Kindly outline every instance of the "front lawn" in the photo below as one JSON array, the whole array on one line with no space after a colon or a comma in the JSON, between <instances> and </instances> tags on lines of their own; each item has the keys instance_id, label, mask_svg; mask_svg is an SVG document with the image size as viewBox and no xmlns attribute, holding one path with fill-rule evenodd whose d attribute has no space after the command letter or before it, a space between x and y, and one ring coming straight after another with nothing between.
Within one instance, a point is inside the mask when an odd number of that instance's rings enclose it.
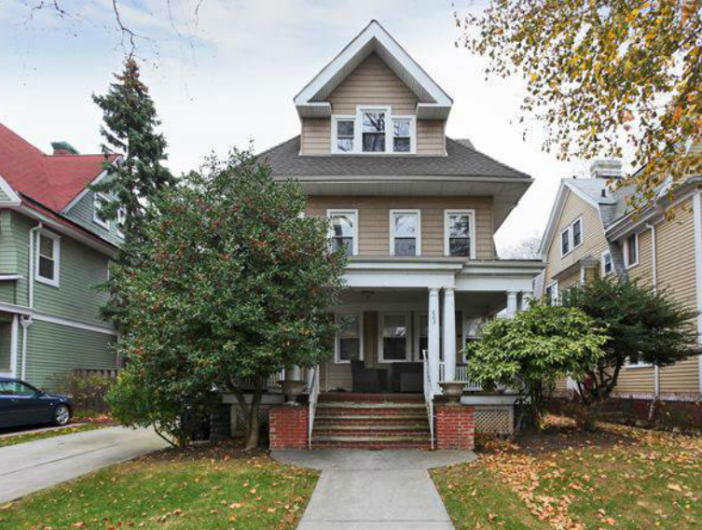
<instances>
[{"instance_id":1,"label":"front lawn","mask_svg":"<svg viewBox=\"0 0 702 530\"><path fill-rule=\"evenodd\" d=\"M71 529L75 528L109 530L124 528L198 530L261 530L265 529L292 530L301 516L317 481L318 473L276 463L264 454L246 455L230 443L217 446L165 451L131 462L114 466L85 477L0 507L0 528L18 530Z\"/></svg>"},{"instance_id":2,"label":"front lawn","mask_svg":"<svg viewBox=\"0 0 702 530\"><path fill-rule=\"evenodd\" d=\"M612 425L600 425L597 433L579 433L568 420L550 417L548 427L542 434L528 437L515 444L496 441L484 441L479 449L479 458L475 463L436 470L432 474L457 530L490 529L518 530L535 529L601 530L699 529L702 521L702 439Z\"/></svg>"}]
</instances>

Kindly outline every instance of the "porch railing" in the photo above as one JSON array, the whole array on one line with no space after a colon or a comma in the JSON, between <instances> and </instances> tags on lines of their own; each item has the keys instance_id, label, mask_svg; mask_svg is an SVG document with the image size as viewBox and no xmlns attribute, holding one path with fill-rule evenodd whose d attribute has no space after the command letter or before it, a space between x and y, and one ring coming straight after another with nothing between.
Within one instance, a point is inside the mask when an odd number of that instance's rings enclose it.
<instances>
[{"instance_id":1,"label":"porch railing","mask_svg":"<svg viewBox=\"0 0 702 530\"><path fill-rule=\"evenodd\" d=\"M312 439L315 416L320 391L319 364L313 369L312 381L309 390L309 398L308 403L309 411L308 415L309 419L308 424L308 447L312 449Z\"/></svg>"},{"instance_id":2,"label":"porch railing","mask_svg":"<svg viewBox=\"0 0 702 530\"><path fill-rule=\"evenodd\" d=\"M424 392L425 402L429 424L431 449L433 450L435 445L434 432L433 392L433 390L429 366L429 362L426 349L422 351L423 358Z\"/></svg>"},{"instance_id":3,"label":"porch railing","mask_svg":"<svg viewBox=\"0 0 702 530\"><path fill-rule=\"evenodd\" d=\"M285 377L285 373L283 369L282 371L272 374L268 378L263 381L263 390L270 392L282 392L281 388L279 384ZM253 390L255 385L252 379L245 379L240 381L240 386L242 390Z\"/></svg>"},{"instance_id":4,"label":"porch railing","mask_svg":"<svg viewBox=\"0 0 702 530\"><path fill-rule=\"evenodd\" d=\"M465 364L457 364L455 370L455 380L458 381L465 382L466 386L465 390L472 391L481 391L482 389L480 385L469 380L467 376L467 369ZM441 362L439 371L440 373L440 381L445 380L445 363Z\"/></svg>"}]
</instances>

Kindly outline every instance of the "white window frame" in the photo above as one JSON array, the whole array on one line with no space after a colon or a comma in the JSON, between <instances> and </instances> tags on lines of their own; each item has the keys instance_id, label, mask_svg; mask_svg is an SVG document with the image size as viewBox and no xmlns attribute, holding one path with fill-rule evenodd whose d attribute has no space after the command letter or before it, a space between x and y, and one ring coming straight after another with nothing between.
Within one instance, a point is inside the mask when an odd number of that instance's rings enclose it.
<instances>
[{"instance_id":1,"label":"white window frame","mask_svg":"<svg viewBox=\"0 0 702 530\"><path fill-rule=\"evenodd\" d=\"M333 217L339 215L346 215L353 216L354 221L353 224L353 238L352 255L357 257L358 253L359 215L358 209L327 209L327 221L330 223ZM331 240L333 236L333 231L330 224L329 233L329 243L331 249Z\"/></svg>"},{"instance_id":2,"label":"white window frame","mask_svg":"<svg viewBox=\"0 0 702 530\"><path fill-rule=\"evenodd\" d=\"M461 336L460 349L457 349L457 353L459 352L461 353L460 358L461 363L463 364L467 363L467 359L465 355L465 351L466 342L468 338L473 338L477 339L480 335L473 337L468 334L469 321L474 319L478 319L482 320L481 330L487 322L486 317L482 316L477 316L469 314L468 315L466 311L462 311L462 318L461 327L462 325Z\"/></svg>"},{"instance_id":3,"label":"white window frame","mask_svg":"<svg viewBox=\"0 0 702 530\"><path fill-rule=\"evenodd\" d=\"M417 209L393 209L389 211L390 227L390 252L391 256L395 256L395 217L398 215L416 215L417 221L416 246L415 256L421 256L422 252L421 245L421 210Z\"/></svg>"},{"instance_id":4,"label":"white window frame","mask_svg":"<svg viewBox=\"0 0 702 530\"><path fill-rule=\"evenodd\" d=\"M585 236L584 231L584 225L582 216L579 216L567 225L560 233L559 245L561 258L562 258L570 254L575 250L583 245ZM578 245L574 245L574 233L573 226L578 223L580 224L580 242ZM565 252L563 252L563 234L566 232L569 249Z\"/></svg>"},{"instance_id":5,"label":"white window frame","mask_svg":"<svg viewBox=\"0 0 702 530\"><path fill-rule=\"evenodd\" d=\"M628 269L632 268L638 265L639 263L640 248L639 241L639 236L638 232L628 236L624 240L624 258L625 268ZM636 250L636 258L635 262L631 263L629 261L629 241L632 236L635 240Z\"/></svg>"},{"instance_id":6,"label":"white window frame","mask_svg":"<svg viewBox=\"0 0 702 530\"><path fill-rule=\"evenodd\" d=\"M429 323L428 319L429 313L425 311L414 312L414 334L413 332L414 340L414 361L423 361L422 354L420 347L421 321L421 317L427 317L427 338L428 340L429 328Z\"/></svg>"},{"instance_id":7,"label":"white window frame","mask_svg":"<svg viewBox=\"0 0 702 530\"><path fill-rule=\"evenodd\" d=\"M345 312L334 313L335 322L338 326L340 317L347 316L354 316L358 317L359 325L359 360L364 362L364 343L363 312L359 311L349 311ZM335 333L334 346L334 360L335 364L350 364L351 360L342 360L340 357L340 338L338 332Z\"/></svg>"},{"instance_id":8,"label":"white window frame","mask_svg":"<svg viewBox=\"0 0 702 530\"><path fill-rule=\"evenodd\" d=\"M376 105L357 105L355 115L333 115L331 122L332 127L331 142L331 153L341 155L386 155L390 154L399 156L416 154L417 146L417 138L416 115L394 115L392 112L392 106ZM362 129L364 112L384 112L386 117L385 138L385 150L376 152L367 152L363 151L363 133ZM394 120L410 120L410 150L407 152L394 152ZM354 126L353 151L342 151L338 149L337 142L337 121L354 121Z\"/></svg>"},{"instance_id":9,"label":"white window frame","mask_svg":"<svg viewBox=\"0 0 702 530\"><path fill-rule=\"evenodd\" d=\"M120 207L117 211L116 228L116 232L120 237L124 237L124 234L121 228L123 225L126 218L126 210L124 207Z\"/></svg>"},{"instance_id":10,"label":"white window frame","mask_svg":"<svg viewBox=\"0 0 702 530\"><path fill-rule=\"evenodd\" d=\"M61 237L51 232L45 231L39 231L36 238L35 245L35 261L34 265L35 269L34 279L38 282L56 287L60 287L60 243ZM40 266L39 268L40 259L41 237L45 237L52 240L53 244L54 264L54 278L52 279L47 278L40 275Z\"/></svg>"},{"instance_id":11,"label":"white window frame","mask_svg":"<svg viewBox=\"0 0 702 530\"><path fill-rule=\"evenodd\" d=\"M468 215L471 217L470 226L470 254L468 257L464 256L455 256L470 259L476 259L476 211L473 209L453 209L449 210L444 210L444 252L445 256L450 257L450 217L453 215Z\"/></svg>"},{"instance_id":12,"label":"white window frame","mask_svg":"<svg viewBox=\"0 0 702 530\"><path fill-rule=\"evenodd\" d=\"M110 229L110 224L109 220L104 220L100 218L99 213L100 209L99 206L99 202L102 201L109 202L109 198L105 195L101 193L95 193L93 199L93 221L100 226L108 230Z\"/></svg>"},{"instance_id":13,"label":"white window frame","mask_svg":"<svg viewBox=\"0 0 702 530\"><path fill-rule=\"evenodd\" d=\"M390 311L386 312L378 312L378 358L380 363L403 363L412 362L411 349L412 351L412 328L413 330L411 314L410 312L395 311ZM405 353L405 358L401 360L386 360L384 356L383 332L384 328L384 318L387 316L404 316L407 329Z\"/></svg>"},{"instance_id":14,"label":"white window frame","mask_svg":"<svg viewBox=\"0 0 702 530\"><path fill-rule=\"evenodd\" d=\"M654 365L650 363L640 361L636 363L631 363L629 358L627 358L625 363L624 366L626 369L631 369L652 368Z\"/></svg>"},{"instance_id":15,"label":"white window frame","mask_svg":"<svg viewBox=\"0 0 702 530\"><path fill-rule=\"evenodd\" d=\"M602 277L606 277L611 275L615 273L614 267L614 263L612 259L611 254L609 250L606 250L602 252L601 257L601 271ZM606 272L605 265L605 256L609 256L610 261L612 269L609 273Z\"/></svg>"},{"instance_id":16,"label":"white window frame","mask_svg":"<svg viewBox=\"0 0 702 530\"><path fill-rule=\"evenodd\" d=\"M544 289L544 294L547 294L549 288L552 288L552 294L551 298L547 301L552 305L560 305L559 290L559 286L558 281L552 281L547 285L545 291Z\"/></svg>"}]
</instances>

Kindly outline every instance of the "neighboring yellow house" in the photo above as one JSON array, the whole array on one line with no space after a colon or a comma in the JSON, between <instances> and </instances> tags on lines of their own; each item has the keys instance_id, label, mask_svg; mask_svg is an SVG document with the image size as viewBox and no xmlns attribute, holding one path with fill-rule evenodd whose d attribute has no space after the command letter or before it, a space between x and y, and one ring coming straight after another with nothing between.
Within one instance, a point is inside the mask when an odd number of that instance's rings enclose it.
<instances>
[{"instance_id":1,"label":"neighboring yellow house","mask_svg":"<svg viewBox=\"0 0 702 530\"><path fill-rule=\"evenodd\" d=\"M587 282L591 277L613 275L625 276L659 290L663 289L677 300L695 311L702 311L702 236L699 179L692 179L676 190L674 203L668 207L675 210L674 220L667 220L662 207L651 207L635 215L626 203L633 191L630 187L613 191L607 186L609 179L621 178L621 163L611 160L599 160L591 165L591 178L562 180L542 242L541 253L547 266L535 292L556 301L570 287ZM615 395L622 398L650 400L657 397L665 401L700 402L702 393L702 363L698 356L661 369L645 364L628 364L621 373ZM562 393L574 389L573 383L562 380L556 388ZM702 318L698 316L697 327L702 332Z\"/></svg>"}]
</instances>

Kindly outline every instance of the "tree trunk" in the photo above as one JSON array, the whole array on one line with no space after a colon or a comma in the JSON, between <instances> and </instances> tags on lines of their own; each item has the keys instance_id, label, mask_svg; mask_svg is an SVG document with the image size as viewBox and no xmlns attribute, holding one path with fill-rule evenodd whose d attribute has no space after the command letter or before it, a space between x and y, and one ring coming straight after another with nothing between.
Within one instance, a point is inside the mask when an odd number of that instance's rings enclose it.
<instances>
[{"instance_id":1,"label":"tree trunk","mask_svg":"<svg viewBox=\"0 0 702 530\"><path fill-rule=\"evenodd\" d=\"M245 448L246 451L254 450L258 447L260 426L259 414L260 404L262 397L263 384L261 376L254 379L254 393L251 405L249 407L247 421L247 430Z\"/></svg>"}]
</instances>

